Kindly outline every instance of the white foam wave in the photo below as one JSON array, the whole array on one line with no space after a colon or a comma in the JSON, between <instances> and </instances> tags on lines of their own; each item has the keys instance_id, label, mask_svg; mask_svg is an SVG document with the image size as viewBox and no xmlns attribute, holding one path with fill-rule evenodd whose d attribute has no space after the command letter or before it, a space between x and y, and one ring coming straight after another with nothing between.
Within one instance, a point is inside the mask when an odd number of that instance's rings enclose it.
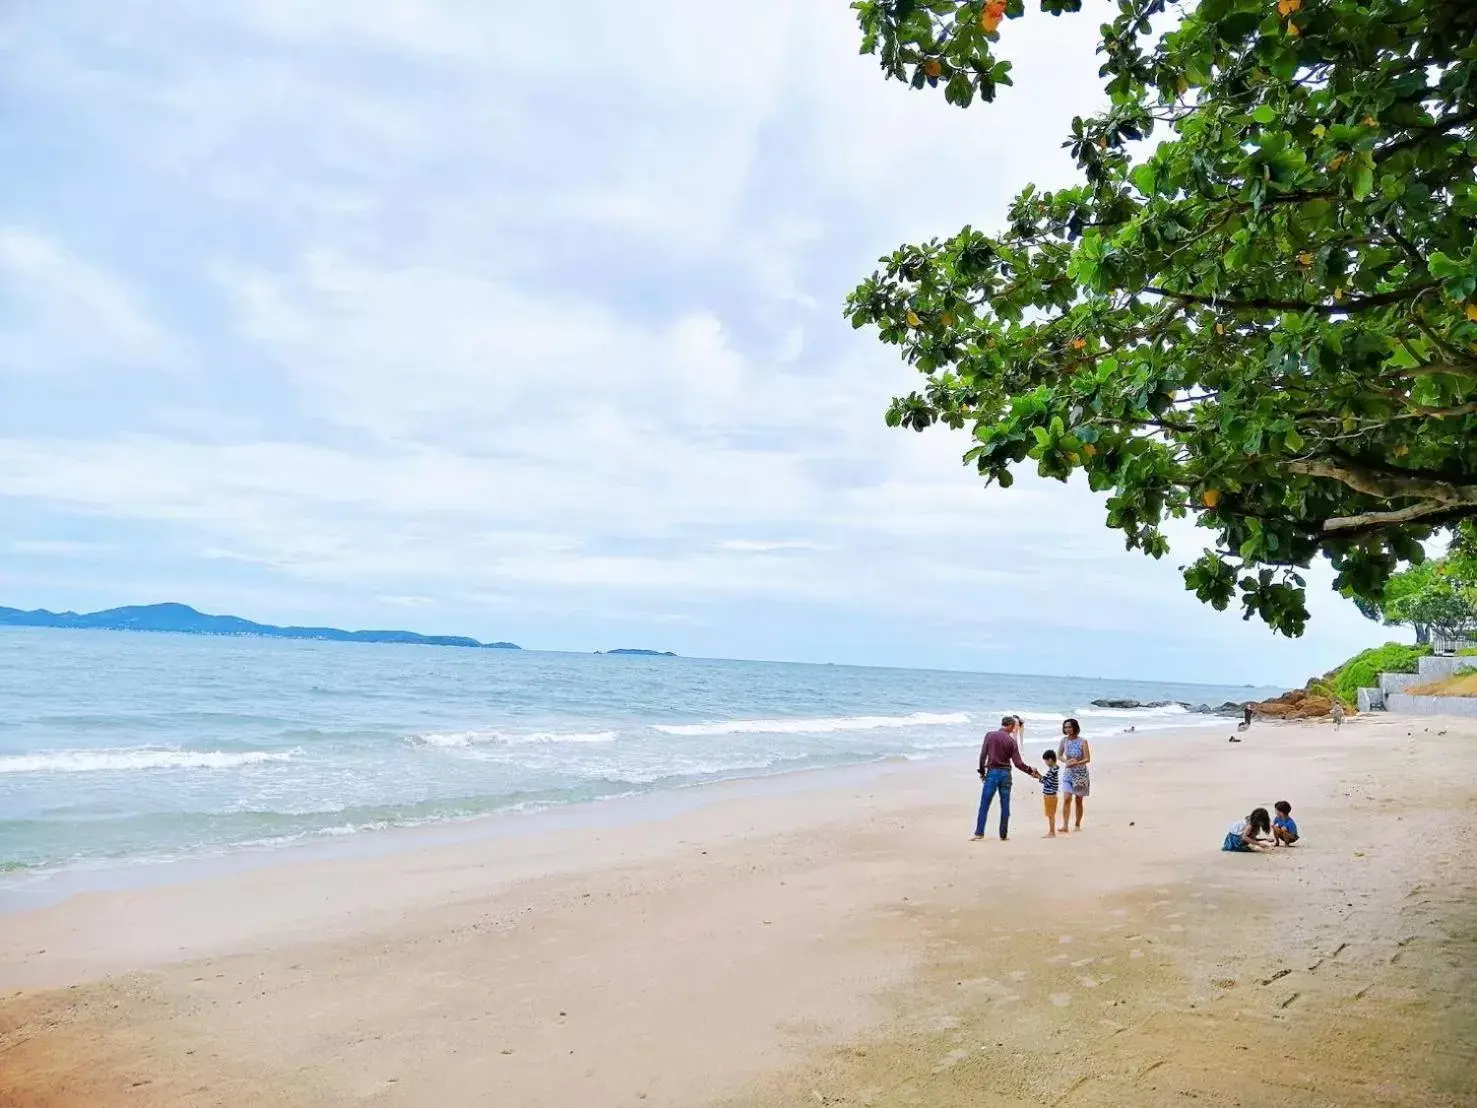
<instances>
[{"instance_id":1,"label":"white foam wave","mask_svg":"<svg viewBox=\"0 0 1477 1108\"><path fill-rule=\"evenodd\" d=\"M964 712L946 713L917 712L904 716L860 716L812 719L757 719L674 725L654 725L652 730L669 735L688 737L716 736L738 734L809 734L875 730L893 728L924 726L963 725L971 722L971 717Z\"/></svg>"},{"instance_id":2,"label":"white foam wave","mask_svg":"<svg viewBox=\"0 0 1477 1108\"><path fill-rule=\"evenodd\" d=\"M576 743L607 743L616 741L619 733L612 731L588 732L535 732L519 734L491 730L486 731L434 732L413 736L413 741L426 746L441 748L461 748L484 744Z\"/></svg>"},{"instance_id":3,"label":"white foam wave","mask_svg":"<svg viewBox=\"0 0 1477 1108\"><path fill-rule=\"evenodd\" d=\"M122 748L90 750L62 750L23 755L0 756L0 773L77 773L193 769L226 770L289 761L301 754L300 750L276 752L260 751L239 752L166 750L149 748Z\"/></svg>"}]
</instances>

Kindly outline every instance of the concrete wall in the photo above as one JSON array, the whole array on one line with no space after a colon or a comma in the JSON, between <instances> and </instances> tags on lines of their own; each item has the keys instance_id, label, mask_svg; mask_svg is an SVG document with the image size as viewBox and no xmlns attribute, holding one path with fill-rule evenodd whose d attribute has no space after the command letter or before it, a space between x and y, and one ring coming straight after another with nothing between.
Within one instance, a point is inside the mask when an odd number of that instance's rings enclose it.
<instances>
[{"instance_id":1,"label":"concrete wall","mask_svg":"<svg viewBox=\"0 0 1477 1108\"><path fill-rule=\"evenodd\" d=\"M1457 716L1477 718L1477 698L1467 697L1414 696L1402 693L1391 693L1385 696L1386 710L1394 714L1417 716Z\"/></svg>"},{"instance_id":2,"label":"concrete wall","mask_svg":"<svg viewBox=\"0 0 1477 1108\"><path fill-rule=\"evenodd\" d=\"M1421 683L1424 679L1420 674L1381 673L1379 680L1379 689L1387 696L1392 693L1404 692L1409 687Z\"/></svg>"},{"instance_id":3,"label":"concrete wall","mask_svg":"<svg viewBox=\"0 0 1477 1108\"><path fill-rule=\"evenodd\" d=\"M1439 680L1453 676L1463 669L1477 669L1477 656L1429 656L1418 659L1419 670L1418 675L1423 681Z\"/></svg>"},{"instance_id":4,"label":"concrete wall","mask_svg":"<svg viewBox=\"0 0 1477 1108\"><path fill-rule=\"evenodd\" d=\"M1361 713L1385 709L1385 694L1381 688L1359 688L1357 692L1356 707Z\"/></svg>"}]
</instances>

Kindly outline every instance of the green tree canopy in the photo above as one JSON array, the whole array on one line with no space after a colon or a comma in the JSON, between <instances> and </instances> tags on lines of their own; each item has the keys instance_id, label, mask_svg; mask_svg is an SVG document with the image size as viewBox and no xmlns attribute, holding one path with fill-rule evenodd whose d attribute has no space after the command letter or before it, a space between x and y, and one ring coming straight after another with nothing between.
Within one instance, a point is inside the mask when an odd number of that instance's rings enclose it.
<instances>
[{"instance_id":1,"label":"green tree canopy","mask_svg":"<svg viewBox=\"0 0 1477 1108\"><path fill-rule=\"evenodd\" d=\"M1470 0L1104 0L1087 7L1112 13L1099 42L1110 107L1073 123L1067 140L1081 179L1062 191L1023 190L996 235L967 227L951 238L898 248L847 300L854 326L872 326L929 380L892 403L887 422L921 431L937 422L974 433L965 461L1002 487L1028 458L1041 475L1065 480L1079 470L1107 499L1107 525L1124 531L1128 547L1164 556L1166 518L1192 515L1216 537L1183 575L1196 596L1222 610L1239 594L1245 613L1286 634L1301 634L1307 617L1301 568L1326 555L1345 595L1376 602L1400 562L1422 559L1422 541L1477 513L1477 5ZM1008 96L1011 20L1077 13L1082 0L1039 0L1039 14L1016 0L858 0L864 51L878 53L885 74L961 106Z\"/></svg>"},{"instance_id":2,"label":"green tree canopy","mask_svg":"<svg viewBox=\"0 0 1477 1108\"><path fill-rule=\"evenodd\" d=\"M1472 548L1477 531L1469 521L1461 527L1455 540L1446 554L1392 575L1387 581L1380 601L1369 614L1389 624L1405 624L1415 628L1418 643L1427 643L1433 638L1449 641L1471 637L1477 630L1477 552Z\"/></svg>"}]
</instances>

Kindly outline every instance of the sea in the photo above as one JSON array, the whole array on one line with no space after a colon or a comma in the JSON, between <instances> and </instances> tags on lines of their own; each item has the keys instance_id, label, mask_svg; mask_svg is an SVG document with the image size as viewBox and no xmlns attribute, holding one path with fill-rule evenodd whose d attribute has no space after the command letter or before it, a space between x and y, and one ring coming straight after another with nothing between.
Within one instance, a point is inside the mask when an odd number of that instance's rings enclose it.
<instances>
[{"instance_id":1,"label":"sea","mask_svg":"<svg viewBox=\"0 0 1477 1108\"><path fill-rule=\"evenodd\" d=\"M725 780L901 758L973 758L981 736L1007 711L1024 715L1027 753L1054 743L1062 716L1077 716L1087 737L1105 743L1122 733L1226 724L1178 707L1106 711L1090 703L1105 698L1219 703L1268 695L1277 690L1134 681L759 662L52 629L0 629L0 888L60 870L140 865L351 836L372 836L397 828L589 803Z\"/></svg>"}]
</instances>

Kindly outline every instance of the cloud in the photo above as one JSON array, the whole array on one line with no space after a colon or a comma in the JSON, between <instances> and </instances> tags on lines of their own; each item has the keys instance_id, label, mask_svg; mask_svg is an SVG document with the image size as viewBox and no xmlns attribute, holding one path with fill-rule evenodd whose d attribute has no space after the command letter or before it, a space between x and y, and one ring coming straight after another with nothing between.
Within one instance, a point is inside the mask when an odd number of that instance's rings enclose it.
<instances>
[{"instance_id":1,"label":"cloud","mask_svg":"<svg viewBox=\"0 0 1477 1108\"><path fill-rule=\"evenodd\" d=\"M153 320L127 282L69 253L54 238L15 226L0 228L0 373L61 374L90 370L171 369L180 365L177 343Z\"/></svg>"},{"instance_id":2,"label":"cloud","mask_svg":"<svg viewBox=\"0 0 1477 1108\"><path fill-rule=\"evenodd\" d=\"M1032 479L988 493L960 463L962 436L887 432L880 418L890 395L913 387L911 371L839 315L846 291L898 242L998 223L1020 185L1066 181L1070 167L1059 145L1073 115L1100 100L1091 21L1030 19L1011 26L1016 85L994 107L965 113L881 80L844 4L755 0L569 0L553 25L540 6L385 0L227 0L213 5L128 0L99 21L78 6L36 4L8 15L15 56L0 89L35 153L12 184L23 225L0 232L0 287L8 291L0 368L66 376L0 415L0 504L35 543L70 541L63 574L43 546L11 548L42 600L92 594L107 580L122 600L180 581L222 611L363 625L407 614L496 638L529 631L540 645L606 646L605 635L660 622L686 652L1078 670L1131 633L1123 667L1180 665L1173 644L1193 640L1230 666L1251 632L1186 597L1172 566L1123 553L1092 493Z\"/></svg>"}]
</instances>

